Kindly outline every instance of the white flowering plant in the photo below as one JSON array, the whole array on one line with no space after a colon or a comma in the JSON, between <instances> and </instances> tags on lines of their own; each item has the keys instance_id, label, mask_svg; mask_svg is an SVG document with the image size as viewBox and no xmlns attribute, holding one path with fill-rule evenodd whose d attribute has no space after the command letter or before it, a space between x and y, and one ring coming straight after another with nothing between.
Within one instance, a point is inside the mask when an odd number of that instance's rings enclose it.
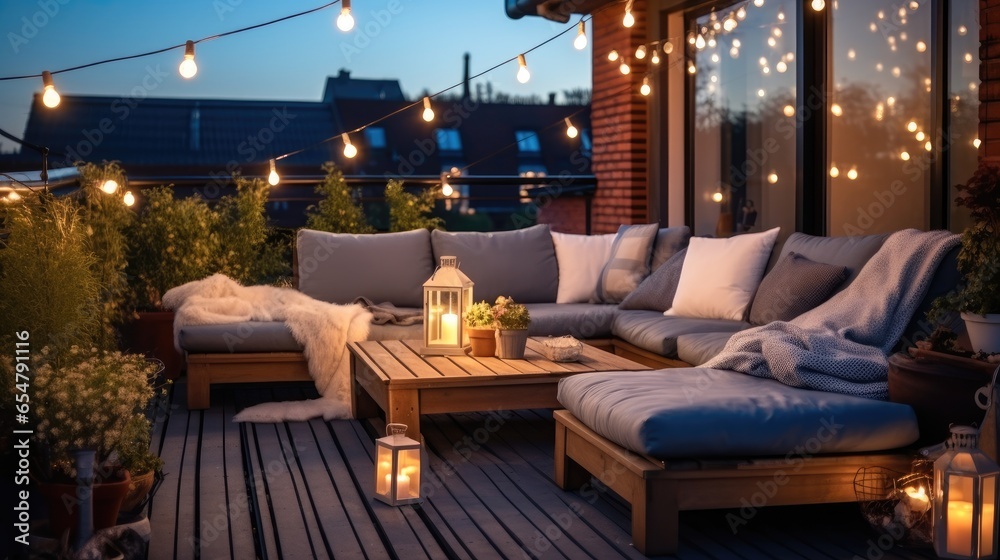
<instances>
[{"instance_id":1,"label":"white flowering plant","mask_svg":"<svg viewBox=\"0 0 1000 560\"><path fill-rule=\"evenodd\" d=\"M67 477L74 480L76 473L71 452L75 449L95 450L95 473L105 479L114 478L122 466L118 458L119 451L128 448L135 435L135 425L147 426L146 411L158 388L153 385L160 366L139 355L114 352L83 351L74 347L70 353L70 359L58 363L45 360L46 348L36 362L32 384L32 408L37 421L34 437L45 457L43 464L37 464L37 474L46 479Z\"/></svg>"}]
</instances>

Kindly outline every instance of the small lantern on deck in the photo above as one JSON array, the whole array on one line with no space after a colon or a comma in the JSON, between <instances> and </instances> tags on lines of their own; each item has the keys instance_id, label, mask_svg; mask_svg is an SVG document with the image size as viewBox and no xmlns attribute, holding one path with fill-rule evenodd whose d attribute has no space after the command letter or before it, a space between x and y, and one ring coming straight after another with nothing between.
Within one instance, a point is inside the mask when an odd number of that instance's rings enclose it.
<instances>
[{"instance_id":1,"label":"small lantern on deck","mask_svg":"<svg viewBox=\"0 0 1000 560\"><path fill-rule=\"evenodd\" d=\"M976 447L977 430L967 426L952 426L949 449L934 462L934 545L938 557L972 559L996 558L998 478L1000 474L1000 467Z\"/></svg>"},{"instance_id":2,"label":"small lantern on deck","mask_svg":"<svg viewBox=\"0 0 1000 560\"><path fill-rule=\"evenodd\" d=\"M408 426L404 424L391 423L386 426L387 436L376 440L376 463L375 478L376 498L392 506L421 502L420 489L421 457L420 443L404 435Z\"/></svg>"},{"instance_id":3,"label":"small lantern on deck","mask_svg":"<svg viewBox=\"0 0 1000 560\"><path fill-rule=\"evenodd\" d=\"M424 317L422 355L464 355L464 346L468 344L468 337L464 327L463 314L472 303L474 283L458 269L456 256L442 256L437 270L423 285Z\"/></svg>"}]
</instances>

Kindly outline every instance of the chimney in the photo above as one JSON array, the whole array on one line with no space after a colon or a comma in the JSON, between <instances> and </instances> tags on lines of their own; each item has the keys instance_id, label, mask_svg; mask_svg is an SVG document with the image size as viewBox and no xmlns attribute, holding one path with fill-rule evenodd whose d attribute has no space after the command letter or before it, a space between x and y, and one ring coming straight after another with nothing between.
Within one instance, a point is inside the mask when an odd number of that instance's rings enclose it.
<instances>
[{"instance_id":1,"label":"chimney","mask_svg":"<svg viewBox=\"0 0 1000 560\"><path fill-rule=\"evenodd\" d=\"M468 100L470 97L470 55L467 51L464 55L464 67L463 88L463 92L462 96L463 100Z\"/></svg>"},{"instance_id":2,"label":"chimney","mask_svg":"<svg viewBox=\"0 0 1000 560\"><path fill-rule=\"evenodd\" d=\"M555 105L556 103L556 95L558 95L554 92L550 92L548 95L548 104L551 105Z\"/></svg>"}]
</instances>

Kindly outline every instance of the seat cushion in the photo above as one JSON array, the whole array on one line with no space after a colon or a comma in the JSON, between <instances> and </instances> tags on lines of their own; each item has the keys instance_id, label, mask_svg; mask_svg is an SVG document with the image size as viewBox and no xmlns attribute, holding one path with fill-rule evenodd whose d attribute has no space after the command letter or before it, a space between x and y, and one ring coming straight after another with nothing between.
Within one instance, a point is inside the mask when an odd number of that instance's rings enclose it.
<instances>
[{"instance_id":1,"label":"seat cushion","mask_svg":"<svg viewBox=\"0 0 1000 560\"><path fill-rule=\"evenodd\" d=\"M894 449L912 444L919 435L913 408L901 404L787 386L779 382L729 371L704 368L676 368L641 372L603 372L577 375L561 380L558 389L558 401L580 420L596 432L626 448L662 459L722 457L773 456L808 455L865 452Z\"/></svg>"},{"instance_id":2,"label":"seat cushion","mask_svg":"<svg viewBox=\"0 0 1000 560\"><path fill-rule=\"evenodd\" d=\"M433 273L436 261L432 257L429 231L423 229L395 233L373 234L339 234L303 229L298 231L296 250L298 289L315 299L340 304L351 303L361 295L376 303L389 302L401 307L423 307L423 284Z\"/></svg>"},{"instance_id":3,"label":"seat cushion","mask_svg":"<svg viewBox=\"0 0 1000 560\"><path fill-rule=\"evenodd\" d=\"M613 305L591 304L564 304L543 303L539 304L526 304L532 320L529 326L529 336L558 336L571 335L579 339L607 338L611 337L611 324L617 308Z\"/></svg>"},{"instance_id":4,"label":"seat cushion","mask_svg":"<svg viewBox=\"0 0 1000 560\"><path fill-rule=\"evenodd\" d=\"M684 362L694 365L703 364L720 353L734 333L730 332L708 332L704 333L683 334L677 337L677 357Z\"/></svg>"},{"instance_id":5,"label":"seat cushion","mask_svg":"<svg viewBox=\"0 0 1000 560\"><path fill-rule=\"evenodd\" d=\"M269 352L299 352L304 349L294 338L284 323L279 321L267 322L260 321L204 325L190 325L181 328L178 337L180 347L188 353L246 353Z\"/></svg>"},{"instance_id":6,"label":"seat cushion","mask_svg":"<svg viewBox=\"0 0 1000 560\"><path fill-rule=\"evenodd\" d=\"M692 333L715 332L736 332L749 327L749 323L719 319L704 319L673 316L666 316L656 311L618 311L612 323L612 334L630 344L665 357L677 358L677 338L681 335Z\"/></svg>"},{"instance_id":7,"label":"seat cushion","mask_svg":"<svg viewBox=\"0 0 1000 560\"><path fill-rule=\"evenodd\" d=\"M475 284L473 291L475 301L484 300L492 304L500 295L511 297L518 303L555 302L558 290L559 274L552 237L548 225L538 225L520 230L488 233L470 232L445 232L435 229L431 235L431 242L436 260L443 256L454 256L458 258L459 267Z\"/></svg>"}]
</instances>

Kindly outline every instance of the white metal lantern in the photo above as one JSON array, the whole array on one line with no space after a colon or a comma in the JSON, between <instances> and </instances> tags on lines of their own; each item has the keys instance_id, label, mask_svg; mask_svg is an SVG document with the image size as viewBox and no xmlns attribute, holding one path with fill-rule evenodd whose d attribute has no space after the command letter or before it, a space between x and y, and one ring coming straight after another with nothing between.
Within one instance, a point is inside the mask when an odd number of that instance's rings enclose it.
<instances>
[{"instance_id":1,"label":"white metal lantern","mask_svg":"<svg viewBox=\"0 0 1000 560\"><path fill-rule=\"evenodd\" d=\"M401 505L420 502L421 444L405 435L407 427L405 424L391 423L386 426L387 436L376 440L376 461L375 478L376 498L392 506Z\"/></svg>"},{"instance_id":2,"label":"white metal lantern","mask_svg":"<svg viewBox=\"0 0 1000 560\"><path fill-rule=\"evenodd\" d=\"M463 347L468 344L468 336L464 328L463 314L472 303L474 283L458 269L456 256L442 256L437 270L423 285L424 317L422 355L464 355Z\"/></svg>"},{"instance_id":3,"label":"white metal lantern","mask_svg":"<svg viewBox=\"0 0 1000 560\"><path fill-rule=\"evenodd\" d=\"M966 426L952 426L949 448L934 464L934 545L937 555L942 558L984 559L996 558L998 478L1000 469L996 463L976 447L977 429Z\"/></svg>"}]
</instances>

